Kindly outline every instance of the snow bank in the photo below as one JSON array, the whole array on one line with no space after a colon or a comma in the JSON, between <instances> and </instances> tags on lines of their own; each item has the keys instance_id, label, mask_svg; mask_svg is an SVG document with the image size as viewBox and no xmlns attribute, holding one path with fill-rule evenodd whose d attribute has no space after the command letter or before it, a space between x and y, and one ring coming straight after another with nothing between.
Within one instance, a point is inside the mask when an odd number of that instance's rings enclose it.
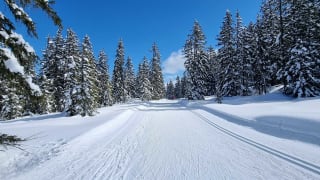
<instances>
[{"instance_id":1,"label":"snow bank","mask_svg":"<svg viewBox=\"0 0 320 180\"><path fill-rule=\"evenodd\" d=\"M299 134L314 137L320 140L320 113L319 109L320 105L320 98L295 99L284 96L280 93L271 94L260 96L226 98L223 102L223 104L216 104L213 99L209 102L204 102L189 104L188 105L192 107L201 106L208 108L211 113L220 116L231 121L235 121L239 124L247 126L263 128L264 127L272 128L284 131L288 131Z\"/></svg>"}]
</instances>

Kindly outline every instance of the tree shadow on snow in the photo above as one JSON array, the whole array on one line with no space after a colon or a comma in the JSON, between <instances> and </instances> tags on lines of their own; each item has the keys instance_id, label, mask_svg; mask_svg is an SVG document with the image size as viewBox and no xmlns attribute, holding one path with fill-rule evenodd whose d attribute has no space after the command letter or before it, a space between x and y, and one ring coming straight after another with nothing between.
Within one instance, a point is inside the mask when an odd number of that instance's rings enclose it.
<instances>
[{"instance_id":1,"label":"tree shadow on snow","mask_svg":"<svg viewBox=\"0 0 320 180\"><path fill-rule=\"evenodd\" d=\"M304 119L290 117L280 116L269 116L259 117L254 120L245 119L237 116L233 115L217 110L202 106L200 106L194 109L200 109L230 122L243 126L249 127L263 133L280 138L295 140L312 144L320 146L320 138L319 134L320 126L320 122Z\"/></svg>"},{"instance_id":2,"label":"tree shadow on snow","mask_svg":"<svg viewBox=\"0 0 320 180\"><path fill-rule=\"evenodd\" d=\"M54 113L52 114L39 115L33 116L24 117L17 119L16 119L5 121L0 121L0 125L2 123L8 123L19 122L34 121L38 121L51 119L55 119L59 118L66 117L66 113Z\"/></svg>"}]
</instances>

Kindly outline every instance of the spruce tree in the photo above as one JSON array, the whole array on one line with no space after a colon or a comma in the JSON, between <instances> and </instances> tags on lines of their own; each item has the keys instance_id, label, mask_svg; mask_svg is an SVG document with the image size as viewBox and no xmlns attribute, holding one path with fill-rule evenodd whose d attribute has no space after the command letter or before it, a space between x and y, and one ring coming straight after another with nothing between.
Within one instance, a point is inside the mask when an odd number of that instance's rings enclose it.
<instances>
[{"instance_id":1,"label":"spruce tree","mask_svg":"<svg viewBox=\"0 0 320 180\"><path fill-rule=\"evenodd\" d=\"M209 66L210 68L208 73L209 79L208 77L207 87L208 91L207 95L214 95L215 93L216 83L215 78L216 70L215 72L215 67L217 63L217 55L213 47L211 46L210 46L207 51L208 55ZM181 79L181 83L183 84L183 79Z\"/></svg>"},{"instance_id":2,"label":"spruce tree","mask_svg":"<svg viewBox=\"0 0 320 180\"><path fill-rule=\"evenodd\" d=\"M129 99L127 100L134 98L136 96L135 91L135 77L133 65L132 61L130 57L128 57L125 65L124 74L124 83L125 89L126 99Z\"/></svg>"},{"instance_id":3,"label":"spruce tree","mask_svg":"<svg viewBox=\"0 0 320 180\"><path fill-rule=\"evenodd\" d=\"M256 54L255 50L257 45L256 40L256 35L254 29L255 28L253 23L249 23L248 27L244 27L244 28L239 37L240 37L240 41L239 46L238 45L240 55L238 55L239 60L241 65L240 64L239 71L239 77L241 81L241 88L240 90L239 95L244 96L248 96L253 94L252 90L253 84L253 75L254 77L253 71L253 67L252 65L255 60L256 56Z\"/></svg>"},{"instance_id":4,"label":"spruce tree","mask_svg":"<svg viewBox=\"0 0 320 180\"><path fill-rule=\"evenodd\" d=\"M47 44L46 48L43 52L43 58L41 62L41 70L39 76L39 84L46 102L41 106L41 113L45 113L56 112L56 107L54 95L55 89L53 85L53 84L55 77L55 71L57 68L54 60L55 46L54 42L53 42L52 38L48 37L47 40Z\"/></svg>"},{"instance_id":5,"label":"spruce tree","mask_svg":"<svg viewBox=\"0 0 320 180\"><path fill-rule=\"evenodd\" d=\"M183 97L182 94L182 90L181 81L179 76L177 76L176 81L174 87L174 94L175 98L182 98Z\"/></svg>"},{"instance_id":6,"label":"spruce tree","mask_svg":"<svg viewBox=\"0 0 320 180\"><path fill-rule=\"evenodd\" d=\"M263 59L261 60L266 63L267 67L267 71L265 75L268 76L266 80L267 86L275 85L281 83L277 77L277 73L285 60L283 59L285 56L283 50L283 39L284 35L281 34L285 32L279 28L282 27L279 20L284 18L280 17L279 7L279 0L267 0L263 2L261 7L260 14L262 14L258 17L257 24L257 28L259 28L259 37L260 41L259 45L263 51L263 55L259 57Z\"/></svg>"},{"instance_id":7,"label":"spruce tree","mask_svg":"<svg viewBox=\"0 0 320 180\"><path fill-rule=\"evenodd\" d=\"M81 54L79 46L79 41L77 36L73 30L69 29L68 28L64 47L65 51L64 54L65 58L64 83L64 90L65 110L71 114L74 114L76 110L71 108L74 108L75 101L77 94L73 94L77 91L78 86L80 82L80 72L79 72L81 61ZM74 111L72 112L69 111Z\"/></svg>"},{"instance_id":8,"label":"spruce tree","mask_svg":"<svg viewBox=\"0 0 320 180\"><path fill-rule=\"evenodd\" d=\"M287 17L291 21L288 21L287 25L291 41L290 44L290 48L288 49L289 55L289 59L282 70L282 76L279 78L285 79L287 85L285 88L285 93L292 96L297 97L311 97L320 95L320 79L318 69L319 71L319 52L320 46L319 39L317 39L318 34L320 31L319 24L317 24L319 21L319 7L315 3L308 0L297 0L292 3L289 13Z\"/></svg>"},{"instance_id":9,"label":"spruce tree","mask_svg":"<svg viewBox=\"0 0 320 180\"><path fill-rule=\"evenodd\" d=\"M175 99L174 85L171 79L170 81L167 85L167 99L171 100L174 99Z\"/></svg>"},{"instance_id":10,"label":"spruce tree","mask_svg":"<svg viewBox=\"0 0 320 180\"><path fill-rule=\"evenodd\" d=\"M269 69L271 64L269 60L265 58L264 40L263 38L262 23L260 18L258 18L256 25L255 31L256 43L256 49L255 51L256 55L254 60L252 64L253 68L253 81L254 81L253 85L255 90L257 94L262 95L260 94L265 94L267 93L270 86L270 73Z\"/></svg>"},{"instance_id":11,"label":"spruce tree","mask_svg":"<svg viewBox=\"0 0 320 180\"><path fill-rule=\"evenodd\" d=\"M137 79L137 89L138 97L143 101L148 101L152 99L152 91L151 93L152 88L150 80L149 81L150 75L150 69L148 60L145 56L143 59L143 62L139 65L139 69Z\"/></svg>"},{"instance_id":12,"label":"spruce tree","mask_svg":"<svg viewBox=\"0 0 320 180\"><path fill-rule=\"evenodd\" d=\"M91 44L89 36L86 35L83 41L82 46L82 56L80 65L79 69L80 73L80 80L79 82L80 84L73 95L75 96L72 106L74 106L75 111L74 112L78 113L82 116L87 116L85 115L93 116L96 111L97 106L98 108L98 89L96 85L97 83L97 69L95 65L95 60L93 52L92 44ZM69 115L76 115L73 113Z\"/></svg>"},{"instance_id":13,"label":"spruce tree","mask_svg":"<svg viewBox=\"0 0 320 180\"><path fill-rule=\"evenodd\" d=\"M151 68L150 79L152 87L152 99L154 100L158 100L164 97L164 90L165 90L162 72L161 68L160 57L160 53L158 48L156 44L154 43L152 47L153 56L151 62Z\"/></svg>"},{"instance_id":14,"label":"spruce tree","mask_svg":"<svg viewBox=\"0 0 320 180\"><path fill-rule=\"evenodd\" d=\"M186 77L184 74L181 79L181 94L182 98L185 98L186 96Z\"/></svg>"},{"instance_id":15,"label":"spruce tree","mask_svg":"<svg viewBox=\"0 0 320 180\"><path fill-rule=\"evenodd\" d=\"M64 39L62 33L62 28L59 28L56 34L54 41L55 45L54 46L55 48L53 56L54 66L51 68L53 68L54 76L53 82L54 92L54 96L56 107L57 112L61 112L65 111L65 108L66 100L64 92L65 92L65 83L64 79L66 72L66 65L65 50L64 43L65 45Z\"/></svg>"},{"instance_id":16,"label":"spruce tree","mask_svg":"<svg viewBox=\"0 0 320 180\"><path fill-rule=\"evenodd\" d=\"M187 95L188 99L193 100L204 100L204 97L208 91L207 86L209 75L208 75L210 68L208 60L207 52L205 50L205 42L206 44L205 36L202 31L200 24L196 20L193 27L192 34L188 36L188 39L184 47L184 54L186 58L185 64L187 80Z\"/></svg>"},{"instance_id":17,"label":"spruce tree","mask_svg":"<svg viewBox=\"0 0 320 180\"><path fill-rule=\"evenodd\" d=\"M242 19L238 10L237 9L236 16L236 21L234 29L235 33L234 37L235 51L233 62L232 61L233 67L232 65L233 69L232 71L234 78L233 76L234 85L233 85L236 90L236 94L234 95L242 95L242 92L244 77L242 76L244 68L244 60L243 56L244 56L242 49L243 45L243 38L242 36L245 29L244 25L242 23Z\"/></svg>"},{"instance_id":18,"label":"spruce tree","mask_svg":"<svg viewBox=\"0 0 320 180\"><path fill-rule=\"evenodd\" d=\"M236 96L238 91L237 82L238 75L235 68L236 68L235 64L235 56L234 37L233 39L234 33L234 29L232 25L233 24L232 17L230 11L227 11L225 16L224 19L222 27L217 39L219 48L218 51L218 62L220 66L219 71L216 77L218 77L217 87L217 91L223 96Z\"/></svg>"},{"instance_id":19,"label":"spruce tree","mask_svg":"<svg viewBox=\"0 0 320 180\"><path fill-rule=\"evenodd\" d=\"M100 51L99 54L97 64L98 80L98 84L97 84L99 92L99 100L98 102L101 107L110 106L112 105L111 82L110 84L109 71L108 60L107 56L104 51Z\"/></svg>"},{"instance_id":20,"label":"spruce tree","mask_svg":"<svg viewBox=\"0 0 320 180\"><path fill-rule=\"evenodd\" d=\"M126 101L125 96L124 77L124 47L123 42L121 39L118 44L118 47L116 53L116 58L114 64L113 74L112 79L112 88L113 88L112 92L114 103L123 103Z\"/></svg>"},{"instance_id":21,"label":"spruce tree","mask_svg":"<svg viewBox=\"0 0 320 180\"><path fill-rule=\"evenodd\" d=\"M8 8L7 15L0 13L0 67L1 76L2 76L10 81L5 75L7 75L6 71L13 73L17 76L20 76L21 79L26 81L29 88L25 89L40 91L32 81L35 75L34 70L34 64L36 59L36 55L34 49L30 45L30 44L23 39L22 35L18 34L16 31L15 25L11 19L15 19L17 22L21 22L24 27L26 27L28 34L34 37L37 37L36 26L32 19L24 8L31 8L29 7L37 8L43 11L53 20L56 25L61 25L61 21L57 14L54 11L51 6L54 3L47 3L46 1L42 1L34 0L26 1L6 0L4 5ZM15 64L14 68L8 64Z\"/></svg>"}]
</instances>

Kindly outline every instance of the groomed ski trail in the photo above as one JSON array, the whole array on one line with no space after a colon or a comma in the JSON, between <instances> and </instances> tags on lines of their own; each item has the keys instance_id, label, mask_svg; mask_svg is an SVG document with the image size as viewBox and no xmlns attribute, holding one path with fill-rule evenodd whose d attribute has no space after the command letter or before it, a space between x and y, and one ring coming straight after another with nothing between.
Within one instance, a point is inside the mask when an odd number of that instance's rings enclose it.
<instances>
[{"instance_id":1,"label":"groomed ski trail","mask_svg":"<svg viewBox=\"0 0 320 180\"><path fill-rule=\"evenodd\" d=\"M219 117L203 115L203 112L196 110L191 107L185 107L180 103L167 101L132 105L126 110L121 110L118 116L111 121L103 124L74 139L60 147L60 153L31 170L11 179L60 179L144 179L289 179L320 179L317 167L319 166L313 163L308 164L304 163L309 161L297 158L282 150L277 152L277 147L264 146L262 142L251 141L249 137L243 137L238 133L214 123ZM310 164L316 166L310 168ZM292 157L290 160L286 159Z\"/></svg>"}]
</instances>

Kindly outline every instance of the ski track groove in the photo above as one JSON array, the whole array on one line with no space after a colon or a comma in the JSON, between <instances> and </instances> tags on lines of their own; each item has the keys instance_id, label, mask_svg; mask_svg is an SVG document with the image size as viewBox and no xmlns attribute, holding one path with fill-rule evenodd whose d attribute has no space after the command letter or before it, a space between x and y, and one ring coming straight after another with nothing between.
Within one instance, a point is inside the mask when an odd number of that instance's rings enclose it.
<instances>
[{"instance_id":1,"label":"ski track groove","mask_svg":"<svg viewBox=\"0 0 320 180\"><path fill-rule=\"evenodd\" d=\"M107 143L102 149L106 149L105 153L100 153L99 149L96 154L88 158L86 163L84 163L86 166L81 167L76 170L77 171L83 172L79 175L68 177L67 179L77 179L77 176L81 179L88 179L87 175L92 173L93 179L124 179L126 172L129 167L130 161L136 152L138 145L139 147L139 142L133 142L140 137L125 137L123 140L123 137L118 137L112 141L111 145ZM134 136L141 136L141 127L138 127L138 129L135 129ZM132 115L131 118L136 115Z\"/></svg>"},{"instance_id":2,"label":"ski track groove","mask_svg":"<svg viewBox=\"0 0 320 180\"><path fill-rule=\"evenodd\" d=\"M257 142L242 136L238 134L228 130L213 122L199 113L194 111L190 111L194 114L209 125L224 133L225 134L230 136L240 141L250 145L256 148L272 155L286 161L291 163L292 164L309 171L318 175L320 175L320 168L319 166L306 161L288 154L282 152Z\"/></svg>"}]
</instances>

